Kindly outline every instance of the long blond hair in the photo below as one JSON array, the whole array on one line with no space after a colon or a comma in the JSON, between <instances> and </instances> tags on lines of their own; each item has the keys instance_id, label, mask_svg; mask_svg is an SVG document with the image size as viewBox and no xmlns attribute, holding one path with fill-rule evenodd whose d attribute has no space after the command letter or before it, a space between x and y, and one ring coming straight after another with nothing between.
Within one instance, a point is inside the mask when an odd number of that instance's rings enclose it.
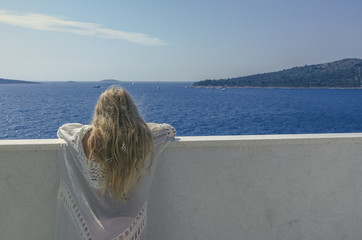
<instances>
[{"instance_id":1,"label":"long blond hair","mask_svg":"<svg viewBox=\"0 0 362 240\"><path fill-rule=\"evenodd\" d=\"M103 193L108 192L116 199L122 201L126 201L133 191L143 179L146 167L150 168L152 164L154 149L151 132L147 125L140 115L137 108L129 94L124 89L112 87L104 92L99 98L97 105L96 105L92 123L92 130L88 139L89 155L89 161L94 161L100 163L104 176L104 180ZM151 159L148 166L146 166L146 160L149 154L152 154Z\"/></svg>"}]
</instances>

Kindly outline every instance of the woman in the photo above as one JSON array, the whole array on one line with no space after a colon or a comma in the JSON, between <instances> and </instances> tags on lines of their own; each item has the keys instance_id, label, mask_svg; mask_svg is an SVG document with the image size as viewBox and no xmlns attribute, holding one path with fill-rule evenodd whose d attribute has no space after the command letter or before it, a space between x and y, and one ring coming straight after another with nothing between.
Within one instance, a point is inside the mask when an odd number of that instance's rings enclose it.
<instances>
[{"instance_id":1,"label":"woman","mask_svg":"<svg viewBox=\"0 0 362 240\"><path fill-rule=\"evenodd\" d=\"M68 145L62 147L59 152L61 181L58 196L56 239L133 239L146 239L147 219L146 215L147 209L147 199L157 160L162 150L176 135L174 128L167 124L146 124L140 115L130 95L124 89L110 88L101 95L95 108L92 125L83 125L75 123L63 125L58 131L58 137L64 139Z\"/></svg>"}]
</instances>

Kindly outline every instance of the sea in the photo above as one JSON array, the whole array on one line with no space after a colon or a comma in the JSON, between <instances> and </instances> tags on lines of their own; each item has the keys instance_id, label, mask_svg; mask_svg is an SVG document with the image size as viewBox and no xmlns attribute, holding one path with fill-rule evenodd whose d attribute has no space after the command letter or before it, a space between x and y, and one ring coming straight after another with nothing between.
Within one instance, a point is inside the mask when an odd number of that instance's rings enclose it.
<instances>
[{"instance_id":1,"label":"sea","mask_svg":"<svg viewBox=\"0 0 362 240\"><path fill-rule=\"evenodd\" d=\"M224 89L216 88L192 88L192 82L124 82L115 84L122 87L131 94L143 117L147 122L168 123L175 127L179 136L241 135L288 134L331 133L341 133L362 132L362 89L302 89L228 88ZM100 94L115 83L111 82L47 82L39 84L0 84L0 139L47 139L57 138L57 130L62 124L75 122L88 125L91 121L94 107Z\"/></svg>"}]
</instances>

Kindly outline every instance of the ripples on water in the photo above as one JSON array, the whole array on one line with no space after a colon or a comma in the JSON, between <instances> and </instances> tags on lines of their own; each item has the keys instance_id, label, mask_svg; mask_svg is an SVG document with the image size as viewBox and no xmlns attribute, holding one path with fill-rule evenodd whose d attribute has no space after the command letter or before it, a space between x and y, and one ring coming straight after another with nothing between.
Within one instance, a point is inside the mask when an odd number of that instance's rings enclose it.
<instances>
[{"instance_id":1,"label":"ripples on water","mask_svg":"<svg viewBox=\"0 0 362 240\"><path fill-rule=\"evenodd\" d=\"M360 121L362 117L362 90L328 89L227 89L223 92L219 89L195 88L186 88L191 83L128 83L120 84L131 93L143 116L149 122L170 123L177 128L178 135L182 136L201 135L230 135L263 134L321 133L362 132L362 125ZM101 83L45 83L34 85L0 85L0 139L18 139L55 138L58 127L65 123L71 122L90 123L95 104L100 94L111 84ZM99 84L102 88L94 88L95 84Z\"/></svg>"}]
</instances>

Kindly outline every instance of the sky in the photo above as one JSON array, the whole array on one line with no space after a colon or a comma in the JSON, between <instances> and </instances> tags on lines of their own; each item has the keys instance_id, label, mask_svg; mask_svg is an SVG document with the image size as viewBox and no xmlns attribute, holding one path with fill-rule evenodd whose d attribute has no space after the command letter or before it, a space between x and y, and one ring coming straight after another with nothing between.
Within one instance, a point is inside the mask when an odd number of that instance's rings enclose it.
<instances>
[{"instance_id":1,"label":"sky","mask_svg":"<svg viewBox=\"0 0 362 240\"><path fill-rule=\"evenodd\" d=\"M362 1L358 0L335 1L331 0L188 0L181 1L167 0L148 1L144 0L108 0L104 1L82 0L31 0L0 0L0 78L36 81L97 81L105 79L115 79L123 81L187 81L191 82L209 79L229 78L282 70L294 67L329 62L346 58L362 58L362 13Z\"/></svg>"}]
</instances>

